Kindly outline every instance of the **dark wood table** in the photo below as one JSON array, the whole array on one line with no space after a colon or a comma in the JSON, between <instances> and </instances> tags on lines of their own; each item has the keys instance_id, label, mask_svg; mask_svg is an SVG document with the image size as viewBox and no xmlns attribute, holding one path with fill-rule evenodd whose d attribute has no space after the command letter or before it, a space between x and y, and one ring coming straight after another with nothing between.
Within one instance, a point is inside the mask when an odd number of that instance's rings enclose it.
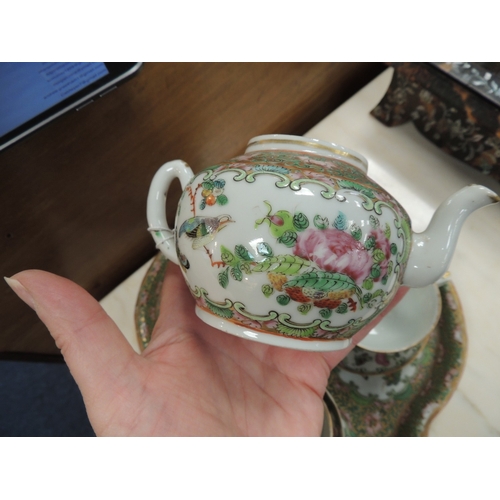
<instances>
[{"instance_id":1,"label":"dark wood table","mask_svg":"<svg viewBox=\"0 0 500 500\"><path fill-rule=\"evenodd\" d=\"M146 197L152 176L163 162L177 158L185 159L195 171L241 153L250 137L266 133L302 134L327 115L384 69L380 63L147 63L135 78L82 110L65 115L36 133L0 153L0 168L2 173L0 204L0 266L4 277L25 269L36 268L60 274L80 284L99 300L155 254L155 247L146 229ZM6 284L0 290L0 352L4 357L16 353L59 355L58 350L49 334L33 312L14 295ZM169 211L171 221L178 194L172 193Z\"/></svg>"}]
</instances>

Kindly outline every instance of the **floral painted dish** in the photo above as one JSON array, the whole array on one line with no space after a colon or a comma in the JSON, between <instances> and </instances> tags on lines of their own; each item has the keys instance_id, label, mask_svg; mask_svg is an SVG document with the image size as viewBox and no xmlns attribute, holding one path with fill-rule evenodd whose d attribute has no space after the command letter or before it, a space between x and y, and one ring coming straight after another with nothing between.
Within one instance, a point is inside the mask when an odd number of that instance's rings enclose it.
<instances>
[{"instance_id":1,"label":"floral painted dish","mask_svg":"<svg viewBox=\"0 0 500 500\"><path fill-rule=\"evenodd\" d=\"M369 351L358 346L353 348L340 364L343 370L364 375L372 375L387 374L401 369L406 365L414 360L425 346L429 338L427 338L419 344L402 351L394 353Z\"/></svg>"},{"instance_id":2,"label":"floral painted dish","mask_svg":"<svg viewBox=\"0 0 500 500\"><path fill-rule=\"evenodd\" d=\"M446 403L458 384L464 365L467 340L460 301L451 281L445 281L439 288L442 301L442 308L439 323L412 359L391 371L380 374L361 374L345 369L340 365L332 371L324 401L332 419L325 419L322 436L417 436L426 435L431 420ZM136 304L135 319L139 344L143 350L148 344L159 312L160 292L168 261L162 254L158 253L147 271L140 288Z\"/></svg>"},{"instance_id":3,"label":"floral painted dish","mask_svg":"<svg viewBox=\"0 0 500 500\"><path fill-rule=\"evenodd\" d=\"M159 252L153 260L142 281L137 298L135 310L135 321L139 344L142 351L146 348L150 340L153 329L159 314L160 297L161 289L167 266L169 260Z\"/></svg>"},{"instance_id":4,"label":"floral painted dish","mask_svg":"<svg viewBox=\"0 0 500 500\"><path fill-rule=\"evenodd\" d=\"M344 436L427 436L429 426L432 420L448 401L457 386L464 367L467 342L466 331L459 299L452 281L446 281L439 286L442 303L441 315L437 326L412 360L397 369L379 374L360 374L344 368L341 363L331 373L328 385L328 392L332 395L341 421Z\"/></svg>"}]
</instances>

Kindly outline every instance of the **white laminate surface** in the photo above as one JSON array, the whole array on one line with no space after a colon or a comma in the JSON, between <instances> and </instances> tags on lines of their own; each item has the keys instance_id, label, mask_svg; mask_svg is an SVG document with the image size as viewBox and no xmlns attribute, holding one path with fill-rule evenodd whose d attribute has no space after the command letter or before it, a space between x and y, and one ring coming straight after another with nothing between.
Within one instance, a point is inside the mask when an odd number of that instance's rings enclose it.
<instances>
[{"instance_id":1,"label":"white laminate surface","mask_svg":"<svg viewBox=\"0 0 500 500\"><path fill-rule=\"evenodd\" d=\"M500 304L499 293L500 280L500 208L499 204L475 212L465 223L450 268L451 276L461 300L465 317L469 343L465 370L457 389L449 402L431 423L429 436L500 436ZM386 127L370 115L370 111L378 104L389 86L393 69L388 69L308 132L307 136L334 142L359 152L369 160L369 176L381 185L401 202L411 217L414 230L420 232L425 228L437 206L450 195L467 185L473 183L485 185L500 193L500 184L444 153L417 132L411 123L392 128ZM147 263L100 302L135 348L139 351L134 322L134 309L138 290L149 263Z\"/></svg>"}]
</instances>

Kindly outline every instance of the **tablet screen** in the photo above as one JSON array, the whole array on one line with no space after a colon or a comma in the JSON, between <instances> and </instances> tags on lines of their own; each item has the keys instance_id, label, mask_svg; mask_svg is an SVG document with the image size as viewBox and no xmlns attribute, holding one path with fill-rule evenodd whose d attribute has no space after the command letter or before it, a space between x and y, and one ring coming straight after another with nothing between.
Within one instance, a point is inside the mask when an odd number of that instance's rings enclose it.
<instances>
[{"instance_id":1,"label":"tablet screen","mask_svg":"<svg viewBox=\"0 0 500 500\"><path fill-rule=\"evenodd\" d=\"M41 62L39 63L2 63L0 70L0 137L8 133L19 126L110 73L105 64L100 62L55 62L51 63Z\"/></svg>"}]
</instances>

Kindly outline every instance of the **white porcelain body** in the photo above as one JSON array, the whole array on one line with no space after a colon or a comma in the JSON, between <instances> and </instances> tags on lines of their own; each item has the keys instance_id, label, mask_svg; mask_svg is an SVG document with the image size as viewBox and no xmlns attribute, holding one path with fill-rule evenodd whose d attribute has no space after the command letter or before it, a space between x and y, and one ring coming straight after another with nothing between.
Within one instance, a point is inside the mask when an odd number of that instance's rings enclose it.
<instances>
[{"instance_id":1,"label":"white porcelain body","mask_svg":"<svg viewBox=\"0 0 500 500\"><path fill-rule=\"evenodd\" d=\"M197 305L196 312L203 321L228 333L274 345L307 350L334 350L346 348L352 336L380 312L390 301L401 282L410 287L424 287L433 283L446 272L462 225L466 217L479 208L499 201L500 197L486 187L474 185L463 189L441 204L425 233L413 234L408 216L399 203L386 191L367 177L367 161L361 155L336 144L297 136L269 135L252 138L244 155L206 169L195 176L187 165L179 160L167 163L155 174L148 197L148 223L158 248L172 261L180 265ZM174 228L168 228L165 213L165 197L171 182L179 178L183 190Z\"/></svg>"},{"instance_id":2,"label":"white porcelain body","mask_svg":"<svg viewBox=\"0 0 500 500\"><path fill-rule=\"evenodd\" d=\"M387 305L401 282L411 243L410 221L404 210L389 194L366 177L367 162L362 156L334 144L292 136L261 136L250 141L246 154L205 170L195 176L181 161L166 163L153 182L148 203L148 218L151 230L160 250L171 260L179 264L197 304L196 314L205 322L228 333L274 345L306 350L335 350L347 347L352 336ZM164 197L171 179L179 176L184 191L178 207L175 228L167 228L164 213Z\"/></svg>"}]
</instances>

